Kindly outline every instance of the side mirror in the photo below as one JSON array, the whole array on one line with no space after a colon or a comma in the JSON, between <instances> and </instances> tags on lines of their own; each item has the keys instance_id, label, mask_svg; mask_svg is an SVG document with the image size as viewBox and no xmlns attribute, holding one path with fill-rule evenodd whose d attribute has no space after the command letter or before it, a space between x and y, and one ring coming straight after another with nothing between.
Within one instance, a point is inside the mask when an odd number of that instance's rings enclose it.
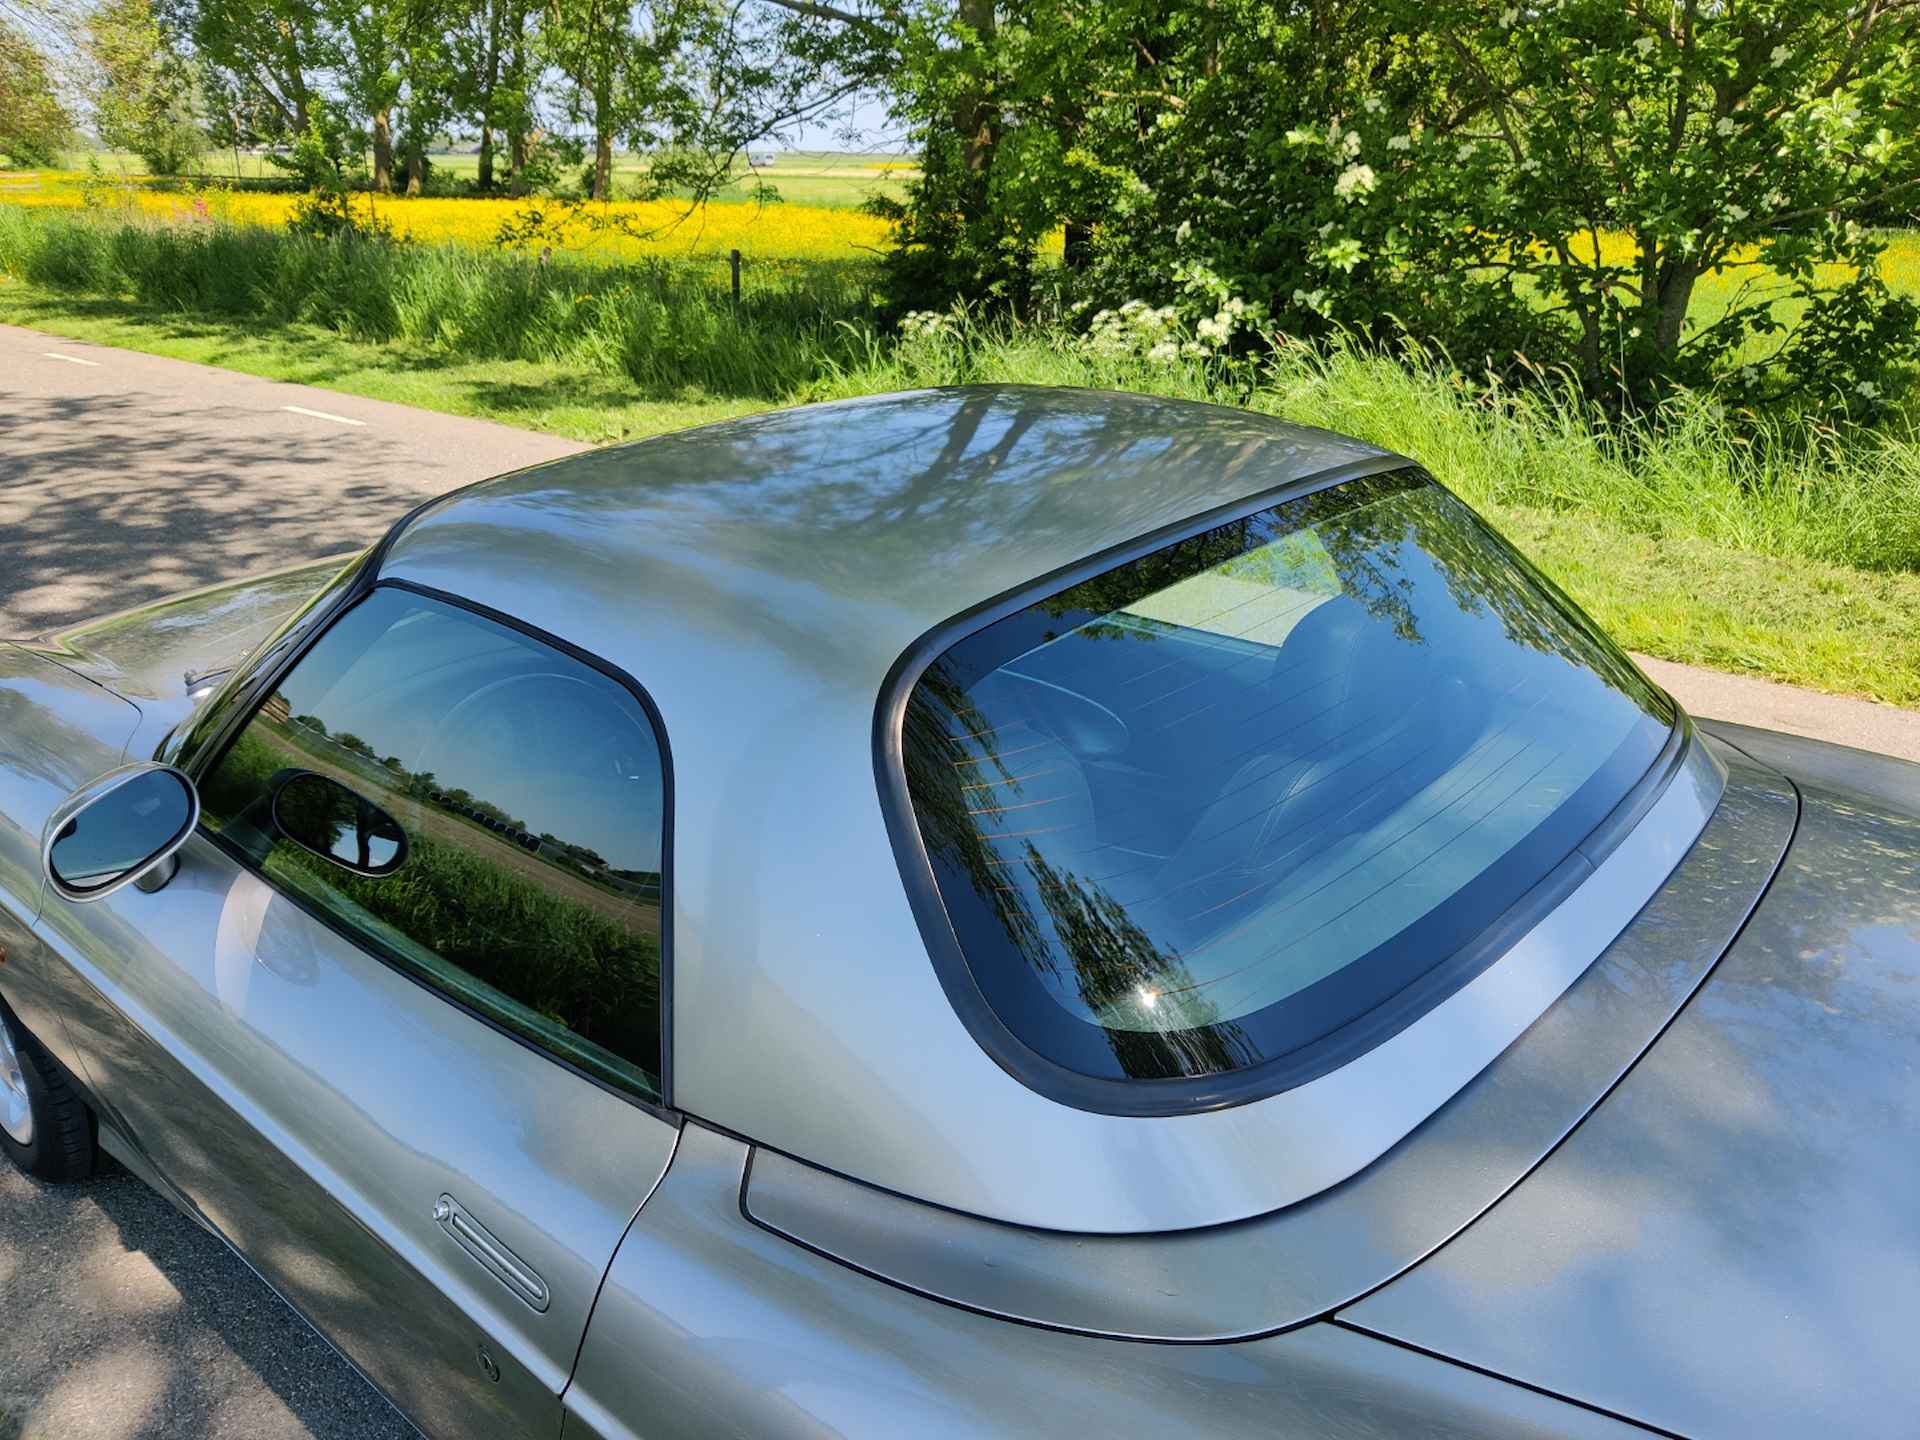
<instances>
[{"instance_id":1,"label":"side mirror","mask_svg":"<svg viewBox=\"0 0 1920 1440\"><path fill-rule=\"evenodd\" d=\"M194 783L177 768L143 762L109 772L78 791L52 813L43 832L42 867L53 890L67 900L82 903L104 898L170 859L192 834L201 810Z\"/></svg>"},{"instance_id":2,"label":"side mirror","mask_svg":"<svg viewBox=\"0 0 1920 1440\"><path fill-rule=\"evenodd\" d=\"M406 833L393 816L332 777L317 772L296 770L283 776L273 790L271 816L274 828L293 843L356 874L375 878L391 874L404 863L409 848Z\"/></svg>"}]
</instances>

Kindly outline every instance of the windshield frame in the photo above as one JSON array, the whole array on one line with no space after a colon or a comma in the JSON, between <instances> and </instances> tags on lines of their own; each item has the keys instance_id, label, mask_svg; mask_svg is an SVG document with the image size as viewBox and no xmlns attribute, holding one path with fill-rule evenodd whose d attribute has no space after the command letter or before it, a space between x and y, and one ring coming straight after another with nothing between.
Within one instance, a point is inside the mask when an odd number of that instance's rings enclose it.
<instances>
[{"instance_id":1,"label":"windshield frame","mask_svg":"<svg viewBox=\"0 0 1920 1440\"><path fill-rule=\"evenodd\" d=\"M1050 1100L1096 1114L1143 1118L1188 1115L1253 1103L1323 1078L1413 1026L1494 965L1592 876L1600 861L1635 829L1683 767L1696 742L1686 713L1650 678L1646 684L1671 717L1665 741L1649 767L1585 836L1469 942L1386 1001L1305 1047L1246 1067L1201 1076L1174 1078L1098 1077L1067 1067L1027 1043L1007 1025L977 980L947 909L908 786L903 742L908 705L924 674L950 650L980 632L1065 590L1224 525L1358 479L1405 476L1437 488L1486 526L1485 519L1419 465L1400 455L1385 455L1301 477L1116 546L1023 584L952 617L923 634L894 664L883 681L875 712L873 755L883 817L908 899L942 990L975 1041L1011 1077ZM1573 600L1515 550L1528 575L1579 624L1610 646L1618 647Z\"/></svg>"}]
</instances>

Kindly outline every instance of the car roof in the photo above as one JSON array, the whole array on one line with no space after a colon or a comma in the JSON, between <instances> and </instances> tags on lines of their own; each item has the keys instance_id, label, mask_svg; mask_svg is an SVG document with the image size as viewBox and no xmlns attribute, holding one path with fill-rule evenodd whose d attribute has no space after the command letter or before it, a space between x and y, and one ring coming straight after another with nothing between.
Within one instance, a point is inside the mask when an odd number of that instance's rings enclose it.
<instances>
[{"instance_id":1,"label":"car roof","mask_svg":"<svg viewBox=\"0 0 1920 1440\"><path fill-rule=\"evenodd\" d=\"M420 513L387 548L380 575L447 592L548 632L634 676L659 709L670 759L670 1099L685 1111L841 1173L968 1212L1064 1229L1171 1229L1241 1218L1296 1199L1279 1167L1243 1167L1242 1181L1207 1189L1115 1180L1140 1159L1127 1127L1145 1123L1073 1110L1027 1089L988 1058L946 999L908 900L874 775L875 713L890 670L934 626L1077 563L1315 476L1406 463L1366 444L1258 414L1168 398L998 385L930 390L778 411L562 459L460 491ZM1072 1157L1060 1185L1036 1188L1026 1148Z\"/></svg>"},{"instance_id":2,"label":"car roof","mask_svg":"<svg viewBox=\"0 0 1920 1440\"><path fill-rule=\"evenodd\" d=\"M727 579L723 594L695 584L656 597L676 609L753 607L775 626L788 620L797 590L866 603L892 623L863 633L887 668L902 648L902 629L918 634L975 604L1126 541L1306 476L1386 453L1351 439L1243 410L1144 395L1023 386L980 386L885 395L770 412L565 458L458 491L414 520L394 553L415 559L457 545L467 566L537 567L556 585L596 572L629 575L658 566Z\"/></svg>"}]
</instances>

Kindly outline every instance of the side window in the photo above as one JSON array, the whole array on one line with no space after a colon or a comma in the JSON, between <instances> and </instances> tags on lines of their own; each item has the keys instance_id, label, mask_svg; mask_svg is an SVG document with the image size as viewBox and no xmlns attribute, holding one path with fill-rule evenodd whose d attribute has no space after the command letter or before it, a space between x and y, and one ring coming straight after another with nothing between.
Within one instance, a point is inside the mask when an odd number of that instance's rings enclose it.
<instances>
[{"instance_id":1,"label":"side window","mask_svg":"<svg viewBox=\"0 0 1920 1440\"><path fill-rule=\"evenodd\" d=\"M609 676L522 633L450 604L389 586L376 589L328 630L268 697L202 781L203 823L277 885L379 954L496 1023L536 1043L596 1078L656 1100L661 1094L661 930L664 773L653 725L632 692Z\"/></svg>"}]
</instances>

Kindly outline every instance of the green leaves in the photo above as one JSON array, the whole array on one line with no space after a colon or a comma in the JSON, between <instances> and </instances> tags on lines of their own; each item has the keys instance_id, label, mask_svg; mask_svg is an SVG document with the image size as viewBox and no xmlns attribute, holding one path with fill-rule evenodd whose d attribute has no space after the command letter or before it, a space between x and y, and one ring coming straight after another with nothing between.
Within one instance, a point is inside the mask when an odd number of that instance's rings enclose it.
<instances>
[{"instance_id":1,"label":"green leaves","mask_svg":"<svg viewBox=\"0 0 1920 1440\"><path fill-rule=\"evenodd\" d=\"M1132 0L1016 0L993 7L994 24L922 21L900 92L928 145L928 174L900 219L894 293L918 308L941 308L956 296L1030 311L1050 303L1073 315L1171 303L1189 330L1217 306L1185 291L1181 267L1202 266L1282 334L1320 336L1339 330L1385 341L1405 331L1514 376L1561 369L1613 411L1645 409L1676 388L1709 389L1738 377L1738 403L1861 417L1902 387L1920 339L1875 273L1876 247L1861 226L1881 206L1920 199L1920 161L1910 136L1916 86L1914 13L1862 0L1736 0L1649 10L1605 0L1522 7L1491 0L1435 8L1428 0L1327 0L1306 9L1272 0L1227 0L1169 11ZM968 94L989 98L996 122L990 167L966 164L951 120ZM1043 237L1065 230L1065 268L1053 266Z\"/></svg>"}]
</instances>

